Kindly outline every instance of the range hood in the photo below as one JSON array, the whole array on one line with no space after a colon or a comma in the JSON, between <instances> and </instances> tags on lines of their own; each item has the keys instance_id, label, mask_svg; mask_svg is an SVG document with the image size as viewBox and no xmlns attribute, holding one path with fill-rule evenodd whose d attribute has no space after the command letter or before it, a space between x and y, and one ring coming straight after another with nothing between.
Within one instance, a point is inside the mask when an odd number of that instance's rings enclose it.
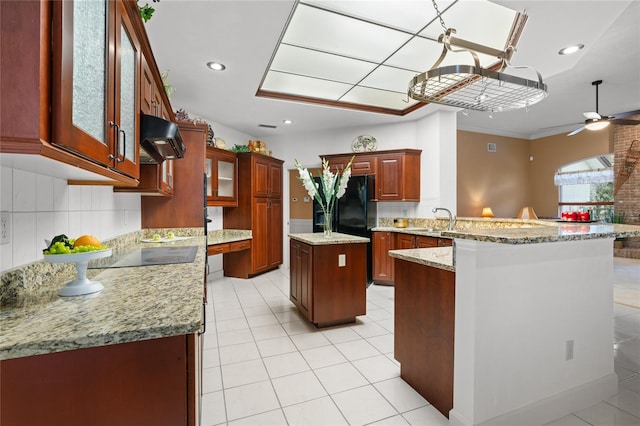
<instances>
[{"instance_id":1,"label":"range hood","mask_svg":"<svg viewBox=\"0 0 640 426\"><path fill-rule=\"evenodd\" d=\"M141 144L140 159L141 163L160 163L167 159L172 159L183 158L186 148L182 140L177 124L158 117L142 113L141 116L141 123L140 146Z\"/></svg>"}]
</instances>

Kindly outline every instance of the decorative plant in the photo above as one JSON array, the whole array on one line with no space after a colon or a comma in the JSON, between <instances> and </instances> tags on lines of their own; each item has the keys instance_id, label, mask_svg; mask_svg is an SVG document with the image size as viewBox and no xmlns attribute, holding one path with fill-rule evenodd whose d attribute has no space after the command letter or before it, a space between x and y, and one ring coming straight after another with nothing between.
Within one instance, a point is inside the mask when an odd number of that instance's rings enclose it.
<instances>
[{"instance_id":1,"label":"decorative plant","mask_svg":"<svg viewBox=\"0 0 640 426\"><path fill-rule=\"evenodd\" d=\"M335 174L330 171L329 165L326 159L321 160L323 169L320 181L320 185L314 181L313 176L307 169L302 167L296 158L295 165L299 172L299 178L308 193L310 197L314 198L321 206L324 216L324 235L328 237L331 236L332 217L336 200L342 197L345 193L347 184L351 174L351 165L355 156L353 156L345 168L341 176L336 168Z\"/></svg>"},{"instance_id":2,"label":"decorative plant","mask_svg":"<svg viewBox=\"0 0 640 426\"><path fill-rule=\"evenodd\" d=\"M143 6L138 5L139 11L141 17L145 23L149 21L155 11L153 7L148 5L148 3L147 3ZM159 0L152 0L154 4L155 3L161 1Z\"/></svg>"},{"instance_id":3,"label":"decorative plant","mask_svg":"<svg viewBox=\"0 0 640 426\"><path fill-rule=\"evenodd\" d=\"M175 92L175 88L168 82L168 77L170 70L168 70L161 74L161 78L166 92L169 99L171 99L172 94Z\"/></svg>"}]
</instances>

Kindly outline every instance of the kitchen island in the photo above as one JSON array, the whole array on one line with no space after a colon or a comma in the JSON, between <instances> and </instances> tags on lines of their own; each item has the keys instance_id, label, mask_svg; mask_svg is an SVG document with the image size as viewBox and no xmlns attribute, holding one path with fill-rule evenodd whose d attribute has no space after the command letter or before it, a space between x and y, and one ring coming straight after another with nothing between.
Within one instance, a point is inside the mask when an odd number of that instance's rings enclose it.
<instances>
[{"instance_id":1,"label":"kitchen island","mask_svg":"<svg viewBox=\"0 0 640 426\"><path fill-rule=\"evenodd\" d=\"M331 237L325 237L323 233L306 233L304 234L290 234L290 299L305 318L318 327L322 327L353 322L356 316L366 314L367 258L367 248L368 238L337 233L333 233Z\"/></svg>"},{"instance_id":2,"label":"kitchen island","mask_svg":"<svg viewBox=\"0 0 640 426\"><path fill-rule=\"evenodd\" d=\"M454 239L454 248L399 250L389 252L396 262L395 353L401 365L401 375L456 425L505 424L543 424L599 402L617 392L617 377L613 368L613 238L640 236L640 227L625 225L591 224L550 224L533 228L442 231L442 235ZM431 375L433 380L444 380L435 390L445 395L435 396L411 381Z\"/></svg>"},{"instance_id":3,"label":"kitchen island","mask_svg":"<svg viewBox=\"0 0 640 426\"><path fill-rule=\"evenodd\" d=\"M65 284L63 280L50 289L45 289L17 306L3 307L0 317L2 340L0 344L0 414L2 425L120 424L194 425L198 423L198 409L200 390L200 352L204 310L203 298L206 245L202 231L188 239L167 244L139 242L145 231L152 235L155 231L146 230L138 232L122 249L163 246L198 246L194 263L90 270L90 279L98 280L105 286L101 292L82 296L58 297L55 290ZM37 262L29 268L41 268L53 282L57 278L50 268L60 266ZM120 248L107 243L116 253ZM183 230L175 230L176 235L184 235ZM35 400L39 409L32 409Z\"/></svg>"}]
</instances>

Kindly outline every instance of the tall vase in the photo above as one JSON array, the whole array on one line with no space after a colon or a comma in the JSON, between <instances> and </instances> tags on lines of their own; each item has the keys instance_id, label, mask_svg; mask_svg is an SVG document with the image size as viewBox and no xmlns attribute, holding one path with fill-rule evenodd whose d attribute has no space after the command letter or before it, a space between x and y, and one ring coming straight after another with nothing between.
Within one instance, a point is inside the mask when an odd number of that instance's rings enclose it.
<instances>
[{"instance_id":1,"label":"tall vase","mask_svg":"<svg viewBox=\"0 0 640 426\"><path fill-rule=\"evenodd\" d=\"M329 238L333 237L332 236L332 211L329 211L325 210L323 227L324 237Z\"/></svg>"}]
</instances>

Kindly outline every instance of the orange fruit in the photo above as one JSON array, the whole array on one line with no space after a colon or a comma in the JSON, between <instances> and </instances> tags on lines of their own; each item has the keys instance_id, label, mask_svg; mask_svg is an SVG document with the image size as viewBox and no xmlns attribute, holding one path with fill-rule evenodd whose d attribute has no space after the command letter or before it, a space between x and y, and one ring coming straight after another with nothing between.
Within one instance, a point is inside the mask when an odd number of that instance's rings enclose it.
<instances>
[{"instance_id":1,"label":"orange fruit","mask_svg":"<svg viewBox=\"0 0 640 426\"><path fill-rule=\"evenodd\" d=\"M84 246L90 246L101 247L101 244L102 245L100 241L97 237L90 235L82 235L82 236L76 239L74 243L74 249L75 247Z\"/></svg>"}]
</instances>

